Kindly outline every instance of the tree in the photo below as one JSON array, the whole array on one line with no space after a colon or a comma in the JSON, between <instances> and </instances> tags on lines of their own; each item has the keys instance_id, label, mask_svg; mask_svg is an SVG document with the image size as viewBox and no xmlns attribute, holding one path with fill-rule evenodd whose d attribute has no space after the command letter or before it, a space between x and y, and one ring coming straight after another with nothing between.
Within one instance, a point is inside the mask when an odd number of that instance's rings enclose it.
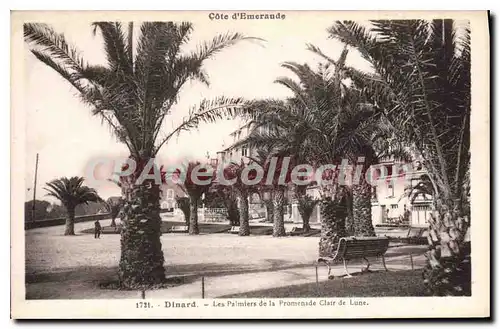
<instances>
[{"instance_id":1,"label":"tree","mask_svg":"<svg viewBox=\"0 0 500 329\"><path fill-rule=\"evenodd\" d=\"M49 209L51 208L51 204L49 202L42 200L31 200L26 202L25 203L25 222L28 222L36 220L42 220L47 218L48 217ZM33 216L33 202L35 205L34 218Z\"/></svg>"},{"instance_id":2,"label":"tree","mask_svg":"<svg viewBox=\"0 0 500 329\"><path fill-rule=\"evenodd\" d=\"M303 129L308 127L302 121L301 113L296 113L291 101L268 99L251 104L250 116L251 120L249 125L252 129L249 135L232 146L232 148L246 146L257 151L257 157L249 157L254 163L264 169L264 176L257 188L264 201L265 199L268 217L273 215L273 236L277 237L286 235L284 224L284 209L286 202L285 194L290 185L292 168L306 158L304 152L308 149L305 143L307 132ZM281 78L276 81L286 80ZM268 174L273 175L268 178ZM271 196L266 199L266 195ZM272 209L272 213L268 210Z\"/></svg>"},{"instance_id":3,"label":"tree","mask_svg":"<svg viewBox=\"0 0 500 329\"><path fill-rule=\"evenodd\" d=\"M118 216L123 207L124 203L122 198L120 197L111 197L107 199L106 203L111 216L111 222L110 226L112 227L116 227L116 219Z\"/></svg>"},{"instance_id":4,"label":"tree","mask_svg":"<svg viewBox=\"0 0 500 329\"><path fill-rule=\"evenodd\" d=\"M164 257L161 247L161 219L159 215L160 188L151 178L140 179L143 170L148 168L162 146L179 133L193 128L204 122L211 122L226 115L233 115L244 102L241 98L218 97L213 100L202 100L198 106L191 108L180 124L162 136L164 120L177 102L180 90L189 81L195 80L209 85L208 73L203 69L203 63L224 49L244 40L253 39L238 33L229 33L215 36L211 41L203 43L192 53L186 53L181 49L189 40L194 26L188 22L145 22L140 25L138 37L134 38L134 24L130 22L126 30L120 22L95 22L92 27L103 36L107 66L90 65L80 56L80 52L68 43L64 35L58 33L46 24L25 23L24 35L32 53L40 61L54 70L76 90L84 103L90 106L93 114L99 116L110 128L119 141L125 144L130 152L129 158L137 165L128 177L121 177L122 195L125 201L123 227L121 234L121 251L119 274L121 286L129 288L149 286L160 283L165 279Z\"/></svg>"},{"instance_id":5,"label":"tree","mask_svg":"<svg viewBox=\"0 0 500 329\"><path fill-rule=\"evenodd\" d=\"M336 185L332 185L329 193L323 195L321 199L321 214L322 218L321 227L321 234L319 244L319 257L327 257L332 255L337 249L340 238L347 236L346 229L346 218L348 214L346 199L346 188Z\"/></svg>"},{"instance_id":6,"label":"tree","mask_svg":"<svg viewBox=\"0 0 500 329\"><path fill-rule=\"evenodd\" d=\"M44 189L48 192L47 195L54 197L59 200L66 209L67 213L67 217L64 235L75 235L74 229L75 211L76 206L82 204L86 204L90 202L104 202L98 195L96 191L93 189L83 185L84 177L75 177L70 178L64 177L54 180L46 184L48 186Z\"/></svg>"},{"instance_id":7,"label":"tree","mask_svg":"<svg viewBox=\"0 0 500 329\"><path fill-rule=\"evenodd\" d=\"M256 174L255 169L249 169L248 165L241 159L241 163L232 162L226 167L223 170L225 180L232 182L229 188L234 192L237 201L239 216L239 236L246 236L250 235L249 212L249 195L256 190L255 185L250 185L249 182L255 179Z\"/></svg>"},{"instance_id":8,"label":"tree","mask_svg":"<svg viewBox=\"0 0 500 329\"><path fill-rule=\"evenodd\" d=\"M256 185L256 191L264 204L266 208L266 221L273 223L274 221L274 210L273 201L274 197L273 192L273 185L265 184L265 180L260 180L262 181ZM258 149L254 150L253 154L247 158L251 159L251 163L261 166L262 168L266 168L268 166L272 153L270 149L264 145L261 145Z\"/></svg>"},{"instance_id":9,"label":"tree","mask_svg":"<svg viewBox=\"0 0 500 329\"><path fill-rule=\"evenodd\" d=\"M189 229L190 221L190 201L188 197L182 197L176 196L175 199L178 207L182 212L184 216L184 220L186 224L186 225Z\"/></svg>"},{"instance_id":10,"label":"tree","mask_svg":"<svg viewBox=\"0 0 500 329\"><path fill-rule=\"evenodd\" d=\"M240 216L238 208L238 202L237 197L233 190L231 186L220 184L216 183L211 186L210 190L209 195L212 195L212 200L216 200L218 204L221 203L227 212L227 218L231 226L240 226Z\"/></svg>"},{"instance_id":11,"label":"tree","mask_svg":"<svg viewBox=\"0 0 500 329\"><path fill-rule=\"evenodd\" d=\"M319 65L316 71L305 65L289 62L282 65L297 75L298 81L288 78L278 78L276 81L291 90L294 96L284 101L268 100L251 104L258 110L253 113L252 120L256 123L251 135L241 142L257 148L265 145L281 155L292 156L291 165L308 164L315 166L340 164L342 159L349 159L351 163L356 163L359 157L365 158L362 174L366 172L371 165L376 164L376 157L374 149L374 141L382 137L379 131L383 126L382 117L373 111L373 106L364 103L360 91L350 88L344 84L341 73L347 57L347 49L345 49L338 60ZM352 186L354 227L357 235L374 235L371 213L371 186L362 178L359 183ZM325 200L321 203L322 207L332 208L335 201L336 194L330 195L328 187L323 193ZM322 211L322 214L328 216L324 220L335 221L332 217L335 212L339 214L343 212ZM311 50L317 49L310 45Z\"/></svg>"},{"instance_id":12,"label":"tree","mask_svg":"<svg viewBox=\"0 0 500 329\"><path fill-rule=\"evenodd\" d=\"M310 231L310 226L309 221L314 209L319 201L315 199L308 195L301 195L298 199L298 210L300 214L303 224L303 232L306 233Z\"/></svg>"},{"instance_id":13,"label":"tree","mask_svg":"<svg viewBox=\"0 0 500 329\"><path fill-rule=\"evenodd\" d=\"M372 21L369 28L352 21L337 22L328 30L331 36L358 50L362 57L372 65L374 71L368 73L347 67L345 72L363 93L365 98L383 112L398 133L398 137L413 147L415 152L423 159L431 182L436 203L435 210L429 219L429 249L427 266L424 273L424 281L429 293L435 295L471 295L470 249L466 238L470 223L465 211L469 202L464 187L470 164L470 63L470 31L468 26L460 28L452 19L427 21L423 20L391 20Z\"/></svg>"},{"instance_id":14,"label":"tree","mask_svg":"<svg viewBox=\"0 0 500 329\"><path fill-rule=\"evenodd\" d=\"M215 169L209 165L205 165L198 161L190 161L185 168L185 176L182 180L179 176L179 186L185 191L189 198L189 235L199 235L198 218L198 206L203 195L208 192L213 182L215 175ZM179 171L177 171L180 175L184 174Z\"/></svg>"}]
</instances>

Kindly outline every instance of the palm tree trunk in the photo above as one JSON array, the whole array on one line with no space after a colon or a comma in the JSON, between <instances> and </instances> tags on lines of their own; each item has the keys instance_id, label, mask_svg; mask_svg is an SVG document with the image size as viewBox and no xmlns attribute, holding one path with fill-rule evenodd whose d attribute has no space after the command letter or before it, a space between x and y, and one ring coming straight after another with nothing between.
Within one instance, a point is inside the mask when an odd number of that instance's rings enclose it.
<instances>
[{"instance_id":1,"label":"palm tree trunk","mask_svg":"<svg viewBox=\"0 0 500 329\"><path fill-rule=\"evenodd\" d=\"M274 211L273 207L274 207L272 198L271 200L266 200L264 201L266 209L266 221L271 223L272 222L274 221Z\"/></svg>"},{"instance_id":2,"label":"palm tree trunk","mask_svg":"<svg viewBox=\"0 0 500 329\"><path fill-rule=\"evenodd\" d=\"M353 199L352 192L351 190L347 190L347 199L346 197L347 205L346 203L347 208L346 227L346 232L347 236L355 236L355 226L354 222L353 205Z\"/></svg>"},{"instance_id":3,"label":"palm tree trunk","mask_svg":"<svg viewBox=\"0 0 500 329\"><path fill-rule=\"evenodd\" d=\"M310 230L311 229L309 221L310 219L311 213L307 214L309 215L305 214L304 216L300 216L302 217L303 224L302 229L304 233L308 233Z\"/></svg>"},{"instance_id":4,"label":"palm tree trunk","mask_svg":"<svg viewBox=\"0 0 500 329\"><path fill-rule=\"evenodd\" d=\"M195 196L191 196L189 197L190 207L189 228L189 234L192 235L198 235L199 233L198 220L198 198L194 197Z\"/></svg>"},{"instance_id":5,"label":"palm tree trunk","mask_svg":"<svg viewBox=\"0 0 500 329\"><path fill-rule=\"evenodd\" d=\"M310 226L309 221L312 213L314 209L316 203L306 195L306 191L303 189L296 189L296 199L298 203L298 210L302 220L303 224L302 229L304 233L308 233L310 230Z\"/></svg>"},{"instance_id":6,"label":"palm tree trunk","mask_svg":"<svg viewBox=\"0 0 500 329\"><path fill-rule=\"evenodd\" d=\"M228 215L228 218L231 226L240 226L240 217L238 208L237 201L236 202L232 199L230 199L225 202Z\"/></svg>"},{"instance_id":7,"label":"palm tree trunk","mask_svg":"<svg viewBox=\"0 0 500 329\"><path fill-rule=\"evenodd\" d=\"M345 223L345 219L347 216L347 212L345 204L341 200L332 200L330 197L321 199L321 236L319 244L319 257L331 256L336 251L338 243L341 238L346 236Z\"/></svg>"},{"instance_id":8,"label":"palm tree trunk","mask_svg":"<svg viewBox=\"0 0 500 329\"><path fill-rule=\"evenodd\" d=\"M444 206L429 217L429 232L428 236L429 250L426 255L427 259L427 264L423 272L425 286L428 294L435 296L471 296L471 272L470 241L468 232L470 225L468 218L461 215L460 211L456 211Z\"/></svg>"},{"instance_id":9,"label":"palm tree trunk","mask_svg":"<svg viewBox=\"0 0 500 329\"><path fill-rule=\"evenodd\" d=\"M73 207L67 207L67 217L65 225L65 231L64 235L75 235L74 229L75 215L75 208Z\"/></svg>"},{"instance_id":10,"label":"palm tree trunk","mask_svg":"<svg viewBox=\"0 0 500 329\"><path fill-rule=\"evenodd\" d=\"M273 225L273 236L276 237L285 236L286 234L284 223L284 217L285 195L285 187L279 186L276 190L274 194L273 203L274 208L273 211L274 218Z\"/></svg>"},{"instance_id":11,"label":"palm tree trunk","mask_svg":"<svg viewBox=\"0 0 500 329\"><path fill-rule=\"evenodd\" d=\"M240 216L240 220L239 235L242 236L246 236L250 235L249 216L249 212L248 195L246 191L238 191L238 207Z\"/></svg>"},{"instance_id":12,"label":"palm tree trunk","mask_svg":"<svg viewBox=\"0 0 500 329\"><path fill-rule=\"evenodd\" d=\"M160 189L158 185L147 181L140 185L132 184L122 185L122 191L125 202L123 210L121 237L121 256L119 266L119 277L121 286L127 288L134 288L145 287L161 283L165 279L164 258L160 239L161 233L160 200Z\"/></svg>"},{"instance_id":13,"label":"palm tree trunk","mask_svg":"<svg viewBox=\"0 0 500 329\"><path fill-rule=\"evenodd\" d=\"M352 189L353 199L352 203L354 222L354 232L356 236L375 236L375 233L372 221L371 204L371 185L363 179L360 179L359 184L353 184Z\"/></svg>"}]
</instances>

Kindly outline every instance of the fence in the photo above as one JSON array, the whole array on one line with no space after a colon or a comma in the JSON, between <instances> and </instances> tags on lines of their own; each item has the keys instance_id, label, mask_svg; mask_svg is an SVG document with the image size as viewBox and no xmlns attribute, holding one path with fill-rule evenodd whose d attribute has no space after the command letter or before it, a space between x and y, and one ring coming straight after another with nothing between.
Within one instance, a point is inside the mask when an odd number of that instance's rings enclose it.
<instances>
[{"instance_id":1,"label":"fence","mask_svg":"<svg viewBox=\"0 0 500 329\"><path fill-rule=\"evenodd\" d=\"M66 221L66 217L61 217L63 218L48 219L25 222L25 229L29 229L54 226L60 225L64 225ZM98 219L102 220L110 217L110 213L105 213L103 214L99 214L79 216L75 216L75 223L91 221L94 221Z\"/></svg>"},{"instance_id":2,"label":"fence","mask_svg":"<svg viewBox=\"0 0 500 329\"><path fill-rule=\"evenodd\" d=\"M61 217L59 218L49 219L37 220L33 221L25 222L25 229L31 229L45 227L55 226L60 225L64 225L66 221L66 217ZM79 216L75 216L75 223L93 221L98 220L96 219L102 220L110 218L110 213L104 213L102 214L85 215ZM167 209L161 209L159 213L163 213L167 212Z\"/></svg>"},{"instance_id":3,"label":"fence","mask_svg":"<svg viewBox=\"0 0 500 329\"><path fill-rule=\"evenodd\" d=\"M202 208L200 209L199 210L199 215L200 219L206 222L222 222L227 221L227 210L224 208Z\"/></svg>"}]
</instances>

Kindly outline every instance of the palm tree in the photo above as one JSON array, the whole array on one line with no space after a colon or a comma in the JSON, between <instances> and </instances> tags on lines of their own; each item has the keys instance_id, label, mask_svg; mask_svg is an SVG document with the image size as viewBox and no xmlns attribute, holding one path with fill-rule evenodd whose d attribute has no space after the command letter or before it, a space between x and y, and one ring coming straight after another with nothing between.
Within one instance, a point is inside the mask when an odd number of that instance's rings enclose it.
<instances>
[{"instance_id":1,"label":"palm tree","mask_svg":"<svg viewBox=\"0 0 500 329\"><path fill-rule=\"evenodd\" d=\"M219 202L223 204L227 212L227 218L231 226L240 226L240 217L238 207L238 202L236 194L231 186L219 184L216 180L211 187L209 192L213 197L214 199L219 200Z\"/></svg>"},{"instance_id":2,"label":"palm tree","mask_svg":"<svg viewBox=\"0 0 500 329\"><path fill-rule=\"evenodd\" d=\"M123 207L124 202L122 198L120 197L111 197L106 200L106 205L110 213L111 217L111 222L110 226L116 228L116 219L118 216Z\"/></svg>"},{"instance_id":3,"label":"palm tree","mask_svg":"<svg viewBox=\"0 0 500 329\"><path fill-rule=\"evenodd\" d=\"M75 235L74 229L75 217L75 207L81 204L87 204L90 202L104 202L98 195L96 191L93 189L83 185L84 177L74 177L70 178L64 177L54 180L46 184L48 186L44 189L49 192L47 195L54 197L59 200L66 209L67 216L64 235Z\"/></svg>"},{"instance_id":4,"label":"palm tree","mask_svg":"<svg viewBox=\"0 0 500 329\"><path fill-rule=\"evenodd\" d=\"M298 201L298 210L302 220L303 224L303 230L304 234L309 232L311 228L309 222L311 216L314 210L314 209L319 201L304 193L305 194L299 194L297 199Z\"/></svg>"},{"instance_id":5,"label":"palm tree","mask_svg":"<svg viewBox=\"0 0 500 329\"><path fill-rule=\"evenodd\" d=\"M469 202L463 190L470 163L470 32L468 26L459 26L452 19L427 21L415 20L371 21L369 27L350 21L337 22L328 30L331 36L358 50L363 58L372 65L374 72L368 73L348 67L345 72L359 89L363 91L364 97L382 111L398 132L399 138L412 147L424 161L431 182L436 203L435 211L429 219L429 244L428 261L424 276L429 293L436 295L470 295L470 253L466 242L469 220L464 211Z\"/></svg>"},{"instance_id":6,"label":"palm tree","mask_svg":"<svg viewBox=\"0 0 500 329\"><path fill-rule=\"evenodd\" d=\"M373 145L374 134L380 129L380 118L376 116L371 107L362 103L359 91L346 87L342 80L341 72L347 56L347 50L343 50L339 60L319 66L318 71L312 70L309 66L288 62L282 65L292 71L299 79L299 83L289 78L280 78L276 81L293 92L293 97L283 102L270 100L252 104L261 110L254 113L253 120L257 123L252 133L242 142L257 147L267 146L286 156L293 155L293 164L309 163L314 166L326 164L338 164L342 158L347 157L354 163L360 155L366 158L363 172L376 163ZM361 178L361 184L352 187L356 235L374 235L371 214L371 187ZM321 203L323 207L331 208L336 201L336 194L329 195L325 193L325 200ZM321 211L329 221L334 222L333 214L342 212ZM264 132L257 127L265 127Z\"/></svg>"},{"instance_id":7,"label":"palm tree","mask_svg":"<svg viewBox=\"0 0 500 329\"><path fill-rule=\"evenodd\" d=\"M238 208L240 222L239 229L239 236L246 236L250 235L249 214L249 195L257 190L255 186L246 184L242 177L242 173L247 170L247 165L242 158L240 163L232 162L224 169L224 175L226 180L233 181L235 182L230 187L231 191L233 191L236 197ZM253 169L248 172L248 179L252 181L255 177L255 173Z\"/></svg>"},{"instance_id":8,"label":"palm tree","mask_svg":"<svg viewBox=\"0 0 500 329\"><path fill-rule=\"evenodd\" d=\"M256 186L256 192L258 193L260 200L264 203L266 210L266 222L274 223L274 210L273 201L274 197L273 190L273 186L265 184L263 180L258 184ZM258 165L263 168L267 168L269 164L270 158L272 155L272 151L265 145L263 145L259 148L254 150L252 155L248 157L254 164Z\"/></svg>"},{"instance_id":9,"label":"palm tree","mask_svg":"<svg viewBox=\"0 0 500 329\"><path fill-rule=\"evenodd\" d=\"M339 240L347 235L346 228L346 219L348 215L346 196L346 187L336 185L331 187L330 191L321 196L321 215L322 219L321 226L321 233L319 245L319 257L331 256L336 251Z\"/></svg>"},{"instance_id":10,"label":"palm tree","mask_svg":"<svg viewBox=\"0 0 500 329\"><path fill-rule=\"evenodd\" d=\"M190 219L190 202L189 197L182 197L176 196L175 198L178 208L182 211L186 225L189 229Z\"/></svg>"},{"instance_id":11,"label":"palm tree","mask_svg":"<svg viewBox=\"0 0 500 329\"><path fill-rule=\"evenodd\" d=\"M189 161L185 169L185 179L179 181L178 184L189 197L189 235L199 235L198 218L198 206L203 195L209 192L215 176L215 169L208 165L204 165L198 161ZM199 173L206 173L203 175L197 176L197 180L193 179L195 171Z\"/></svg>"},{"instance_id":12,"label":"palm tree","mask_svg":"<svg viewBox=\"0 0 500 329\"><path fill-rule=\"evenodd\" d=\"M229 33L215 36L211 41L200 44L192 54L181 50L189 40L194 26L188 22L145 22L140 25L137 39L133 37L134 26L131 21L126 28L119 22L94 22L93 29L102 35L107 62L105 66L88 64L80 55L79 51L68 43L64 35L57 33L49 25L29 23L24 25L24 36L34 56L43 63L54 70L76 90L84 103L92 107L92 112L108 125L118 140L126 145L130 153L130 160L136 162L135 171L127 177L121 177L122 194L125 201L124 212L124 228L121 234L121 255L119 269L119 278L122 286L132 288L158 284L165 279L164 257L161 247L161 219L159 215L160 186L149 179L139 180L140 174L149 165L163 145L179 133L193 128L204 122L211 122L228 114L233 115L244 103L243 99L220 97L210 100L202 100L198 106L191 108L180 124L167 133L163 133L163 123L177 102L180 90L189 81L196 80L208 85L210 80L202 64L224 49L248 38L238 33Z\"/></svg>"}]
</instances>

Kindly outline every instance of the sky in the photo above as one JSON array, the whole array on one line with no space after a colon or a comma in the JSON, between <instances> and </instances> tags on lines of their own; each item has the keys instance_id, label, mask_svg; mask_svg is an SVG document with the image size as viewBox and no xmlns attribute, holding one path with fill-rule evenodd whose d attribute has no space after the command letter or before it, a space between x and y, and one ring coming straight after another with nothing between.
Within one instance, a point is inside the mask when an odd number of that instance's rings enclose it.
<instances>
[{"instance_id":1,"label":"sky","mask_svg":"<svg viewBox=\"0 0 500 329\"><path fill-rule=\"evenodd\" d=\"M183 51L193 50L200 42L211 39L218 34L228 32L239 32L249 36L263 38L265 42L251 42L245 41L225 50L204 64L209 76L210 87L197 83L188 83L181 92L180 99L164 122L162 130L163 135L171 131L192 106L197 104L204 98L211 98L221 95L236 97L241 96L249 99L273 97L282 98L289 95L289 91L273 81L279 76L294 76L279 65L287 60L314 65L322 61L319 57L306 49L306 44L311 43L319 47L331 57L338 58L344 46L337 41L329 39L326 30L335 20L327 15L302 15L289 19L274 21L211 21L204 17L193 22L194 30L190 41ZM110 157L128 156L128 150L113 137L108 127L102 123L100 118L91 115L91 108L81 103L74 89L56 73L35 58L25 46L24 56L25 80L26 149L25 198L30 201L33 197L33 185L36 153L39 153L36 198L54 202L43 189L47 182L63 176L85 176L85 170L90 161L98 157ZM205 124L190 132L184 132L177 138L173 138L159 152L159 159L177 159L185 157L206 158L207 151L212 159L230 141L229 134L241 124L238 120L223 120L213 124ZM64 34L69 41L78 48L89 63L106 65L106 61L102 47L102 39L100 35L93 36L90 22L70 16L56 21L45 21L57 31ZM102 181L88 186L96 188L102 198L120 195L119 189L111 182ZM369 67L356 52L351 51L346 63L362 69Z\"/></svg>"}]
</instances>

